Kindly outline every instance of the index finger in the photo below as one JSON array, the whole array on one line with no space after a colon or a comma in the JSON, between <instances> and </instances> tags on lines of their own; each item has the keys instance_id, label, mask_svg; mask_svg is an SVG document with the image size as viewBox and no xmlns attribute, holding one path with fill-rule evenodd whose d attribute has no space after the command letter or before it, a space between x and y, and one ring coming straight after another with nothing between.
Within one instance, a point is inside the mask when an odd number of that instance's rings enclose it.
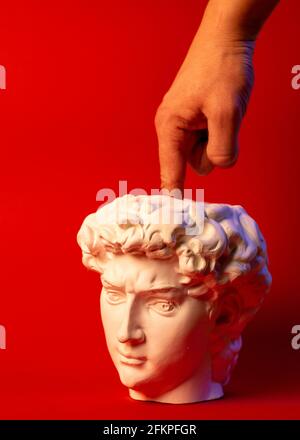
<instances>
[{"instance_id":1,"label":"index finger","mask_svg":"<svg viewBox=\"0 0 300 440\"><path fill-rule=\"evenodd\" d=\"M194 137L193 133L178 127L171 129L167 129L163 132L158 133L159 153L161 188L170 191L178 189L183 192L186 173L187 158L194 141Z\"/></svg>"}]
</instances>

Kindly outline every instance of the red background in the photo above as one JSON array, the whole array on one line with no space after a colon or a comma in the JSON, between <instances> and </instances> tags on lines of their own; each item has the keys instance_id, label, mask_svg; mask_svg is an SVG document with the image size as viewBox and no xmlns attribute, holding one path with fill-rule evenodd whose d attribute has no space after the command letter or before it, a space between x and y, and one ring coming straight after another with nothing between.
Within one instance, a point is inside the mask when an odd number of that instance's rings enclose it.
<instances>
[{"instance_id":1,"label":"red background","mask_svg":"<svg viewBox=\"0 0 300 440\"><path fill-rule=\"evenodd\" d=\"M81 264L80 250L76 243L76 234L84 217L97 208L96 192L103 187L118 189L118 180L127 179L130 187L159 188L159 174L156 138L153 122L155 110L175 75L200 21L206 2L198 0L116 0L109 2L94 0L29 0L25 2L14 0L1 4L0 25L0 63L7 68L7 89L0 91L1 162L0 185L1 215L1 275L0 324L5 325L7 333L7 350L0 350L0 418L7 418L285 418L300 418L300 352L291 349L291 327L300 323L299 273L298 260L300 241L298 232L299 132L298 115L300 92L291 88L291 66L300 63L297 31L299 26L300 3L295 0L281 3L261 32L255 55L256 84L241 132L241 153L237 165L229 170L218 170L203 178L189 172L186 184L189 188L205 188L205 201L241 204L258 222L267 240L273 278L273 287L263 308L244 334L244 347L225 399L210 403L174 406L131 401L120 383L106 350L99 313L100 284L97 275L87 272Z\"/></svg>"}]
</instances>

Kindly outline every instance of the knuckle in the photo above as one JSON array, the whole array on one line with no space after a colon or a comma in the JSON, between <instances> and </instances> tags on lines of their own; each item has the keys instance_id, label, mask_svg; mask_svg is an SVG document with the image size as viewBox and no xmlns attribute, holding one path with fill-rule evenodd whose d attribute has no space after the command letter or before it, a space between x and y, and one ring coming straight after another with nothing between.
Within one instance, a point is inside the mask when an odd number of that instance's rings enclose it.
<instances>
[{"instance_id":1,"label":"knuckle","mask_svg":"<svg viewBox=\"0 0 300 440\"><path fill-rule=\"evenodd\" d=\"M159 130L169 124L172 119L172 114L169 108L162 105L160 105L157 110L155 116L154 121L156 129Z\"/></svg>"},{"instance_id":2,"label":"knuckle","mask_svg":"<svg viewBox=\"0 0 300 440\"><path fill-rule=\"evenodd\" d=\"M224 97L225 98L221 98L216 102L212 105L210 113L211 113L211 117L218 120L231 121L237 121L241 116L241 107L238 100L232 98Z\"/></svg>"},{"instance_id":3,"label":"knuckle","mask_svg":"<svg viewBox=\"0 0 300 440\"><path fill-rule=\"evenodd\" d=\"M198 112L195 108L184 103L181 105L177 102L172 101L170 102L164 99L157 109L154 120L155 126L158 131L177 128L188 130L192 129L195 124L197 118Z\"/></svg>"}]
</instances>

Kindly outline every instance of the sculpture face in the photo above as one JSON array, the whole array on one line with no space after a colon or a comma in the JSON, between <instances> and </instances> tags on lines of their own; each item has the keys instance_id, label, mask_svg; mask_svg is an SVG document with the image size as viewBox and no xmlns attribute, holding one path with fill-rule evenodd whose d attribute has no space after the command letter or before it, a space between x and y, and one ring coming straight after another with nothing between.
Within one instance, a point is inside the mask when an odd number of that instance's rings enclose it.
<instances>
[{"instance_id":1,"label":"sculpture face","mask_svg":"<svg viewBox=\"0 0 300 440\"><path fill-rule=\"evenodd\" d=\"M165 393L181 384L195 374L207 369L209 365L208 347L210 330L210 323L207 309L208 305L205 301L188 296L184 287L179 282L179 276L175 271L177 258L170 260L158 260L128 255L116 255L106 265L102 276L103 288L101 295L101 314L109 352L120 376L121 382L129 388L154 397Z\"/></svg>"}]
</instances>

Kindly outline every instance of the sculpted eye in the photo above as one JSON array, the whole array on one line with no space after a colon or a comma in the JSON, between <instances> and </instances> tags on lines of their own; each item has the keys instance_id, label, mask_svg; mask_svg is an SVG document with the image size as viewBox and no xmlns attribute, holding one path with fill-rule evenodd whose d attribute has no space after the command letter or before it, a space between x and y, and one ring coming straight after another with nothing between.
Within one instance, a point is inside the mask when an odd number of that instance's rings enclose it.
<instances>
[{"instance_id":1,"label":"sculpted eye","mask_svg":"<svg viewBox=\"0 0 300 440\"><path fill-rule=\"evenodd\" d=\"M166 301L158 300L160 301L152 302L149 306L157 312L163 314L170 314L175 310L176 306L174 302L170 301Z\"/></svg>"},{"instance_id":2,"label":"sculpted eye","mask_svg":"<svg viewBox=\"0 0 300 440\"><path fill-rule=\"evenodd\" d=\"M122 292L116 291L106 290L106 289L104 290L106 297L107 301L111 304L118 304L125 301L124 295Z\"/></svg>"}]
</instances>

